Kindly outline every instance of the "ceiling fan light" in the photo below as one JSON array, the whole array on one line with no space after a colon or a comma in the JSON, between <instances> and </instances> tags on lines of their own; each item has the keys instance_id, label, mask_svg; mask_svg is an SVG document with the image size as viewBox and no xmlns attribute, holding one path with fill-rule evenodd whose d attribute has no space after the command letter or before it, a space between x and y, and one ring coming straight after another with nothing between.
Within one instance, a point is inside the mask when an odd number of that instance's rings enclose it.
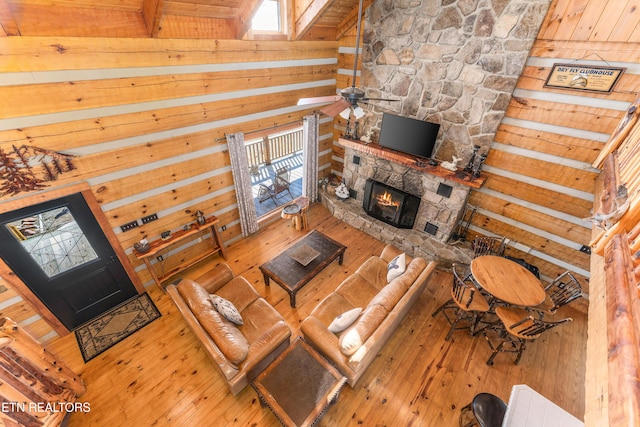
<instances>
[{"instance_id":1,"label":"ceiling fan light","mask_svg":"<svg viewBox=\"0 0 640 427\"><path fill-rule=\"evenodd\" d=\"M365 111L359 106L354 109L354 114L357 120L361 118L365 115Z\"/></svg>"},{"instance_id":2,"label":"ceiling fan light","mask_svg":"<svg viewBox=\"0 0 640 427\"><path fill-rule=\"evenodd\" d=\"M340 112L339 114L343 119L348 120L350 116L351 108L349 107Z\"/></svg>"}]
</instances>

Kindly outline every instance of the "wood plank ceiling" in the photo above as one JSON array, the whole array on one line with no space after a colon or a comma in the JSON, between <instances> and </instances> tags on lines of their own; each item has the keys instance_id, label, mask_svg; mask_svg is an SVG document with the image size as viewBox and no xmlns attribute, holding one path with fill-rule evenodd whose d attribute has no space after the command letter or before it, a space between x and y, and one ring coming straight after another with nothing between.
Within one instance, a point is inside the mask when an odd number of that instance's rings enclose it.
<instances>
[{"instance_id":1,"label":"wood plank ceiling","mask_svg":"<svg viewBox=\"0 0 640 427\"><path fill-rule=\"evenodd\" d=\"M235 1L221 0L0 0L0 36L52 36L75 37L158 38L231 39L247 39L256 38L250 32L251 21L263 0L239 0ZM310 0L290 1L280 0L286 8L286 24L291 40L337 40L355 25L359 0ZM366 0L364 6L369 7L373 0Z\"/></svg>"}]
</instances>

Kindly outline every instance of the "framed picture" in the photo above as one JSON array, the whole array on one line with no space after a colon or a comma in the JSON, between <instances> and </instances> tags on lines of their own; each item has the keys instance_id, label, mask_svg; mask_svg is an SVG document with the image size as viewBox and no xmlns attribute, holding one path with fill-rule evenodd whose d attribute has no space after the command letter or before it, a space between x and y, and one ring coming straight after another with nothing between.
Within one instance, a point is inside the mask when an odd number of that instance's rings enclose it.
<instances>
[{"instance_id":1,"label":"framed picture","mask_svg":"<svg viewBox=\"0 0 640 427\"><path fill-rule=\"evenodd\" d=\"M611 91L626 68L615 67L585 66L573 64L554 64L544 86L548 87L579 90L601 92L607 93Z\"/></svg>"}]
</instances>

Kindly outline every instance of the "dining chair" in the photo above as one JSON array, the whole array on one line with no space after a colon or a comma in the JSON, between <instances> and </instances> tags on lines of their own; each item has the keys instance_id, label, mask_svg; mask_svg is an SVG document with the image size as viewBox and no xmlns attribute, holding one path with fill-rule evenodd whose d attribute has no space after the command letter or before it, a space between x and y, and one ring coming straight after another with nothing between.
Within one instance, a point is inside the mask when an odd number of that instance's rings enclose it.
<instances>
[{"instance_id":1,"label":"dining chair","mask_svg":"<svg viewBox=\"0 0 640 427\"><path fill-rule=\"evenodd\" d=\"M521 258L517 258L510 256L503 256L506 258L522 266L531 272L536 278L540 279L540 275L539 268L536 266L525 261L525 259Z\"/></svg>"},{"instance_id":2,"label":"dining chair","mask_svg":"<svg viewBox=\"0 0 640 427\"><path fill-rule=\"evenodd\" d=\"M483 330L486 340L493 351L486 363L491 366L497 354L501 352L507 352L516 353L515 365L518 364L525 349L527 341L532 341L536 339L544 332L566 322L572 321L572 318L567 318L557 321L547 321L534 317L529 311L519 308L507 306L499 306L495 308L495 313L501 322L503 327L493 325L493 329L499 332L500 341L495 347L487 334L488 328ZM506 344L510 347L505 348Z\"/></svg>"},{"instance_id":3,"label":"dining chair","mask_svg":"<svg viewBox=\"0 0 640 427\"><path fill-rule=\"evenodd\" d=\"M472 242L472 248L474 253L473 257L476 258L480 256L487 255L493 255L502 256L504 253L506 244L505 241L505 237L476 236Z\"/></svg>"},{"instance_id":4,"label":"dining chair","mask_svg":"<svg viewBox=\"0 0 640 427\"><path fill-rule=\"evenodd\" d=\"M449 341L452 335L455 330L460 330L469 329L470 335L474 335L478 324L483 315L489 311L489 305L487 301L479 291L474 283L469 276L463 278L458 274L455 264L452 265L453 275L453 280L451 290L451 298L431 314L433 318L441 311L450 325L450 329L446 338ZM451 315L447 311L452 311ZM463 325L459 326L462 321Z\"/></svg>"},{"instance_id":5,"label":"dining chair","mask_svg":"<svg viewBox=\"0 0 640 427\"><path fill-rule=\"evenodd\" d=\"M501 398L489 393L479 393L473 398L472 402L461 409L461 413L459 419L459 427L470 427L479 425L481 427L501 427L507 410L507 405Z\"/></svg>"},{"instance_id":6,"label":"dining chair","mask_svg":"<svg viewBox=\"0 0 640 427\"><path fill-rule=\"evenodd\" d=\"M555 314L558 308L568 304L582 296L582 289L580 283L569 270L556 277L545 289L546 295L545 301L534 309L542 315L545 314Z\"/></svg>"}]
</instances>

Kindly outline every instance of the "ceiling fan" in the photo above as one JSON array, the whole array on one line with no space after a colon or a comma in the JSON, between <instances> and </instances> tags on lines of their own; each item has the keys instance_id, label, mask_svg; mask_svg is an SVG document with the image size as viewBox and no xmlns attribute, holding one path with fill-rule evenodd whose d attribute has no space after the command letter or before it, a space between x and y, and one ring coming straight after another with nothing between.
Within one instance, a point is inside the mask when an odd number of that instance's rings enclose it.
<instances>
[{"instance_id":1,"label":"ceiling fan","mask_svg":"<svg viewBox=\"0 0 640 427\"><path fill-rule=\"evenodd\" d=\"M333 117L339 114L348 121L347 128L347 136L351 136L357 139L357 126L354 135L350 128L350 120L352 113L356 120L365 115L364 110L357 104L361 103L366 104L370 101L374 100L381 101L399 101L394 99L374 98L366 97L365 91L355 86L357 72L357 68L361 27L363 0L359 0L357 25L356 44L356 49L353 73L352 86L341 90L339 95L298 99L297 105L305 105L332 102L332 103L319 110L328 116Z\"/></svg>"}]
</instances>

